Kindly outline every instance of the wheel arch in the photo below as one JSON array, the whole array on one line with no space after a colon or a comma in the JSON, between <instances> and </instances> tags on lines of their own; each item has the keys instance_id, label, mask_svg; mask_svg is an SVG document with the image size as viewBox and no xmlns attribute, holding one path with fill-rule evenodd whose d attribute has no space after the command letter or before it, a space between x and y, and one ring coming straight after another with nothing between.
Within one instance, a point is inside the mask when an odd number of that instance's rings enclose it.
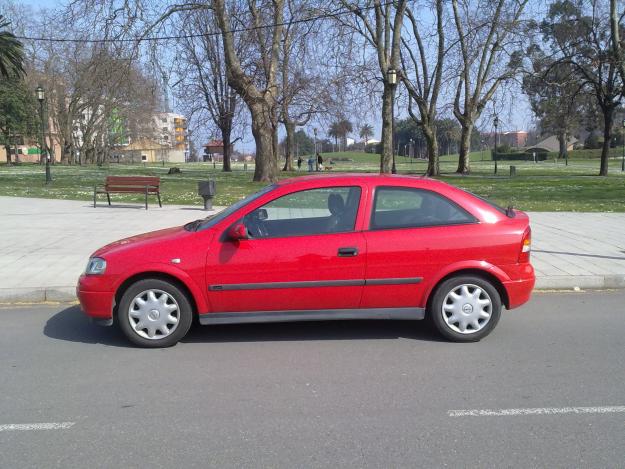
<instances>
[{"instance_id":1,"label":"wheel arch","mask_svg":"<svg viewBox=\"0 0 625 469\"><path fill-rule=\"evenodd\" d=\"M187 297L192 308L193 315L195 318L198 314L198 303L194 295L185 282L179 278L172 274L159 271L144 271L132 275L124 280L118 287L115 293L115 304L113 310L113 317L117 316L117 309L122 297L128 288L135 283L141 280L150 279L156 279L168 282L173 284L181 290Z\"/></svg>"},{"instance_id":2,"label":"wheel arch","mask_svg":"<svg viewBox=\"0 0 625 469\"><path fill-rule=\"evenodd\" d=\"M500 295L503 304L508 310L510 303L508 293L502 282L502 280L492 273L488 271L477 268L462 268L464 269L455 270L448 273L437 281L433 285L427 294L426 311L430 310L432 298L440 284L453 277L465 276L466 275L479 277L491 283Z\"/></svg>"}]
</instances>

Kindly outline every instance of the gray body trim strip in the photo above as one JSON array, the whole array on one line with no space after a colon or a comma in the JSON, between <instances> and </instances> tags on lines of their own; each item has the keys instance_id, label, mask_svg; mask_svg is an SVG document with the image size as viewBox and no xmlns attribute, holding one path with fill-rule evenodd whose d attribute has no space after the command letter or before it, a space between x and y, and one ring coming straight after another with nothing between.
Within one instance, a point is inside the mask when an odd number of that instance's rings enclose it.
<instances>
[{"instance_id":1,"label":"gray body trim strip","mask_svg":"<svg viewBox=\"0 0 625 469\"><path fill-rule=\"evenodd\" d=\"M239 284L209 285L209 291L244 290L274 289L295 288L311 288L318 287L341 286L363 286L366 282L363 280L334 280L330 281L310 281L288 282L249 283Z\"/></svg>"},{"instance_id":2,"label":"gray body trim strip","mask_svg":"<svg viewBox=\"0 0 625 469\"><path fill-rule=\"evenodd\" d=\"M409 307L411 308L387 308L353 309L315 310L274 311L212 313L199 315L199 321L201 325L247 323L280 322L315 321L357 319L375 319L416 320L424 319L425 308Z\"/></svg>"},{"instance_id":3,"label":"gray body trim strip","mask_svg":"<svg viewBox=\"0 0 625 469\"><path fill-rule=\"evenodd\" d=\"M366 286L391 285L412 284L417 284L422 282L423 278L421 277L415 277L411 278L394 278L372 279L368 279L364 282Z\"/></svg>"},{"instance_id":4,"label":"gray body trim strip","mask_svg":"<svg viewBox=\"0 0 625 469\"><path fill-rule=\"evenodd\" d=\"M246 290L274 289L297 288L331 287L346 286L369 286L388 285L411 284L416 284L422 281L422 277L415 277L413 278L395 278L375 279L359 280L355 279L351 280L306 281L286 282L249 283L237 284L215 284L208 287L209 291L223 291Z\"/></svg>"}]
</instances>

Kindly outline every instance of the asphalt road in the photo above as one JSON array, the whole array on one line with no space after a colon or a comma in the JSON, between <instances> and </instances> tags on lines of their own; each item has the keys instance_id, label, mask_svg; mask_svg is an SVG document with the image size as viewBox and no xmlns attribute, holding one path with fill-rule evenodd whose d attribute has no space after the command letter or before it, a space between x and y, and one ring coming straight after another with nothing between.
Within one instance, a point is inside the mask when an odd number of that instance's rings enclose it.
<instances>
[{"instance_id":1,"label":"asphalt road","mask_svg":"<svg viewBox=\"0 0 625 469\"><path fill-rule=\"evenodd\" d=\"M194 327L186 341L170 349L144 350L130 347L118 330L91 325L75 306L0 307L0 468L39 467L407 467L623 467L625 463L625 412L625 376L625 292L597 293L537 294L528 306L505 313L494 334L478 344L454 344L440 341L423 323L376 321ZM504 410L505 415L458 415L450 410ZM589 408L581 413L571 407Z\"/></svg>"}]
</instances>

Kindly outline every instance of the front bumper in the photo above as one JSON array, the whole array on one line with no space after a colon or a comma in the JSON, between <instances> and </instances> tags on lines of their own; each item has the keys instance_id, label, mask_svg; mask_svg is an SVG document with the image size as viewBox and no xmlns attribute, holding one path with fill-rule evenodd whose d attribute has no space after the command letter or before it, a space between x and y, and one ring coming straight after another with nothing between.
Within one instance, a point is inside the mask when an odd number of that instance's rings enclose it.
<instances>
[{"instance_id":1,"label":"front bumper","mask_svg":"<svg viewBox=\"0 0 625 469\"><path fill-rule=\"evenodd\" d=\"M77 287L76 292L82 309L85 314L99 323L108 324L113 318L114 296L114 292L111 291L101 290L103 282L102 279L95 276L88 276L83 274L80 278Z\"/></svg>"}]
</instances>

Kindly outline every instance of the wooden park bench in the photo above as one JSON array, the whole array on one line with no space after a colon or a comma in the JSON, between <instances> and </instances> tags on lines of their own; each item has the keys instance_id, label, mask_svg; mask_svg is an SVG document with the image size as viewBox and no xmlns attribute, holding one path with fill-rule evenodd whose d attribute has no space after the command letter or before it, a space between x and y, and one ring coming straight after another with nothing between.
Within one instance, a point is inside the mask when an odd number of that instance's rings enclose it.
<instances>
[{"instance_id":1,"label":"wooden park bench","mask_svg":"<svg viewBox=\"0 0 625 469\"><path fill-rule=\"evenodd\" d=\"M160 177L138 176L107 176L104 186L100 186L96 185L94 189L94 209L96 206L96 200L97 194L106 194L109 206L111 205L110 193L138 193L145 194L145 209L148 210L148 194L156 194L159 203L159 207L162 207L160 195Z\"/></svg>"}]
</instances>

